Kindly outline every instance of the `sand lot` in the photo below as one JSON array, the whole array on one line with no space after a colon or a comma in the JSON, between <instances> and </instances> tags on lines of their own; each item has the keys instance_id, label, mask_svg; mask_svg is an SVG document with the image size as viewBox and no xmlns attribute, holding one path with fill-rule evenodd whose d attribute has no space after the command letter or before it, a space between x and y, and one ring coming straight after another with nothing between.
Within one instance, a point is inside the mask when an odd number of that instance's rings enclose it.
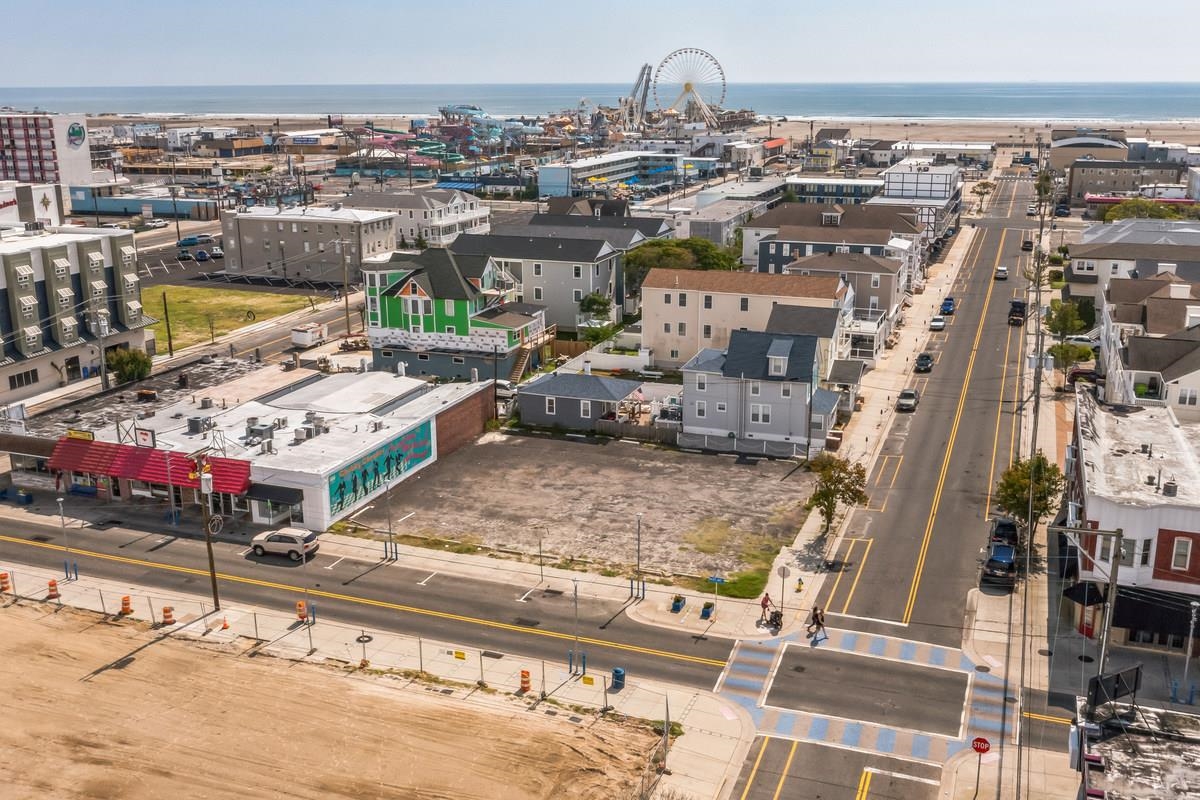
<instances>
[{"instance_id":1,"label":"sand lot","mask_svg":"<svg viewBox=\"0 0 1200 800\"><path fill-rule=\"evenodd\" d=\"M549 564L568 555L624 567L636 562L636 514L642 512L642 561L644 568L691 575L728 574L745 568L747 549L762 549L773 554L792 542L806 513L801 507L811 491L812 476L791 462L763 460L743 463L733 458L680 452L614 441L584 441L490 433L428 467L393 490L390 505L395 520L412 513L396 530L537 554L540 537ZM383 505L376 501L374 509L356 516L356 520L382 531L387 525Z\"/></svg>"},{"instance_id":2,"label":"sand lot","mask_svg":"<svg viewBox=\"0 0 1200 800\"><path fill-rule=\"evenodd\" d=\"M478 701L442 697L421 686L392 678L351 675L333 669L265 657L239 657L206 645L166 638L135 624L105 622L99 615L62 608L11 605L0 609L3 655L0 659L0 686L4 687L0 750L0 796L14 800L52 797L160 800L164 798L422 798L498 798L526 800L572 797L626 798L655 737L643 729L590 719L581 725L549 718L492 695Z\"/></svg>"}]
</instances>

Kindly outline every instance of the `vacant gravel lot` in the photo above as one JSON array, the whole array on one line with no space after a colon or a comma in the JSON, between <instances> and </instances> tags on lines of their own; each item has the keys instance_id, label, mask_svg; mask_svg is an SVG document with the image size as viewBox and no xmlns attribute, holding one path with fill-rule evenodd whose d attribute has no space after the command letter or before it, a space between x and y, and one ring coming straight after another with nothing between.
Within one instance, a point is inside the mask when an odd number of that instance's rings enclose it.
<instances>
[{"instance_id":1,"label":"vacant gravel lot","mask_svg":"<svg viewBox=\"0 0 1200 800\"><path fill-rule=\"evenodd\" d=\"M581 558L620 570L635 562L636 514L642 513L642 568L692 575L729 574L745 567L757 552L774 551L791 542L806 513L801 507L811 488L811 476L789 461L740 461L733 458L684 453L622 442L489 434L418 474L392 492L391 510L394 520L412 514L396 530L536 554L540 535L548 561ZM386 528L383 503L377 501L373 510L357 516L358 521L378 529Z\"/></svg>"}]
</instances>

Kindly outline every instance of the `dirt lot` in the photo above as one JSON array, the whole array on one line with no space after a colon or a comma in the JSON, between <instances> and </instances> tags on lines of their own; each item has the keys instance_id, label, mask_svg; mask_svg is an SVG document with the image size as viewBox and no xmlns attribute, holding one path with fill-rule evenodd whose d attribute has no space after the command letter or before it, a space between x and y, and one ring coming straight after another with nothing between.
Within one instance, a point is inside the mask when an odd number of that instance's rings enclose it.
<instances>
[{"instance_id":1,"label":"dirt lot","mask_svg":"<svg viewBox=\"0 0 1200 800\"><path fill-rule=\"evenodd\" d=\"M482 702L446 698L392 678L353 676L323 667L261 657L239 657L199 644L165 638L131 624L104 622L98 615L66 609L11 606L0 609L4 648L0 676L5 696L0 742L0 796L14 799L60 797L136 800L168 798L500 798L625 797L654 738L646 731L605 721L583 726L534 714L495 697Z\"/></svg>"},{"instance_id":2,"label":"dirt lot","mask_svg":"<svg viewBox=\"0 0 1200 800\"><path fill-rule=\"evenodd\" d=\"M790 544L806 514L801 507L811 488L811 476L790 462L762 460L742 463L734 458L692 454L613 441L595 442L490 433L419 473L391 493L392 518L414 515L395 529L537 554L539 535L548 562L573 555L622 567L635 562L636 514L642 512L642 567L692 575L731 574L775 555L783 544ZM355 518L379 530L387 527L382 504L377 502L375 508Z\"/></svg>"}]
</instances>

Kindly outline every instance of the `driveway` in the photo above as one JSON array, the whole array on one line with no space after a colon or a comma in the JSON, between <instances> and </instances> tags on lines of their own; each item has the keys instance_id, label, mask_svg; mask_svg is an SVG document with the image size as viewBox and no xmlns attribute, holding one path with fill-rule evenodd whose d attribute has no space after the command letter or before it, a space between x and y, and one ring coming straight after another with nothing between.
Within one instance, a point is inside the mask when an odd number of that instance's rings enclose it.
<instances>
[{"instance_id":1,"label":"driveway","mask_svg":"<svg viewBox=\"0 0 1200 800\"><path fill-rule=\"evenodd\" d=\"M729 574L745 567L754 550L775 553L785 544L790 544L807 513L802 508L813 478L790 462L692 454L617 441L598 441L491 433L430 466L392 491L390 503L393 520L411 514L394 532L440 537L537 555L540 536L547 565L580 558L619 571L635 563L637 514L642 513L641 553L643 570L692 575ZM355 519L378 530L386 529L385 502L376 499L373 508Z\"/></svg>"}]
</instances>

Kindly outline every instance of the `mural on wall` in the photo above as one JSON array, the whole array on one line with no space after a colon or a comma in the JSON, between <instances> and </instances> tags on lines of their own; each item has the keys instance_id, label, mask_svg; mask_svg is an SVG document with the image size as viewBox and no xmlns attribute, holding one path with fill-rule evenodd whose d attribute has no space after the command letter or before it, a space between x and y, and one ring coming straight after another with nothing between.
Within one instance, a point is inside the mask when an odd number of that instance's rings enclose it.
<instances>
[{"instance_id":1,"label":"mural on wall","mask_svg":"<svg viewBox=\"0 0 1200 800\"><path fill-rule=\"evenodd\" d=\"M329 498L332 515L353 505L357 500L370 494L386 482L394 482L415 468L433 459L432 433L431 420L426 421L372 452L345 465L329 476Z\"/></svg>"}]
</instances>

